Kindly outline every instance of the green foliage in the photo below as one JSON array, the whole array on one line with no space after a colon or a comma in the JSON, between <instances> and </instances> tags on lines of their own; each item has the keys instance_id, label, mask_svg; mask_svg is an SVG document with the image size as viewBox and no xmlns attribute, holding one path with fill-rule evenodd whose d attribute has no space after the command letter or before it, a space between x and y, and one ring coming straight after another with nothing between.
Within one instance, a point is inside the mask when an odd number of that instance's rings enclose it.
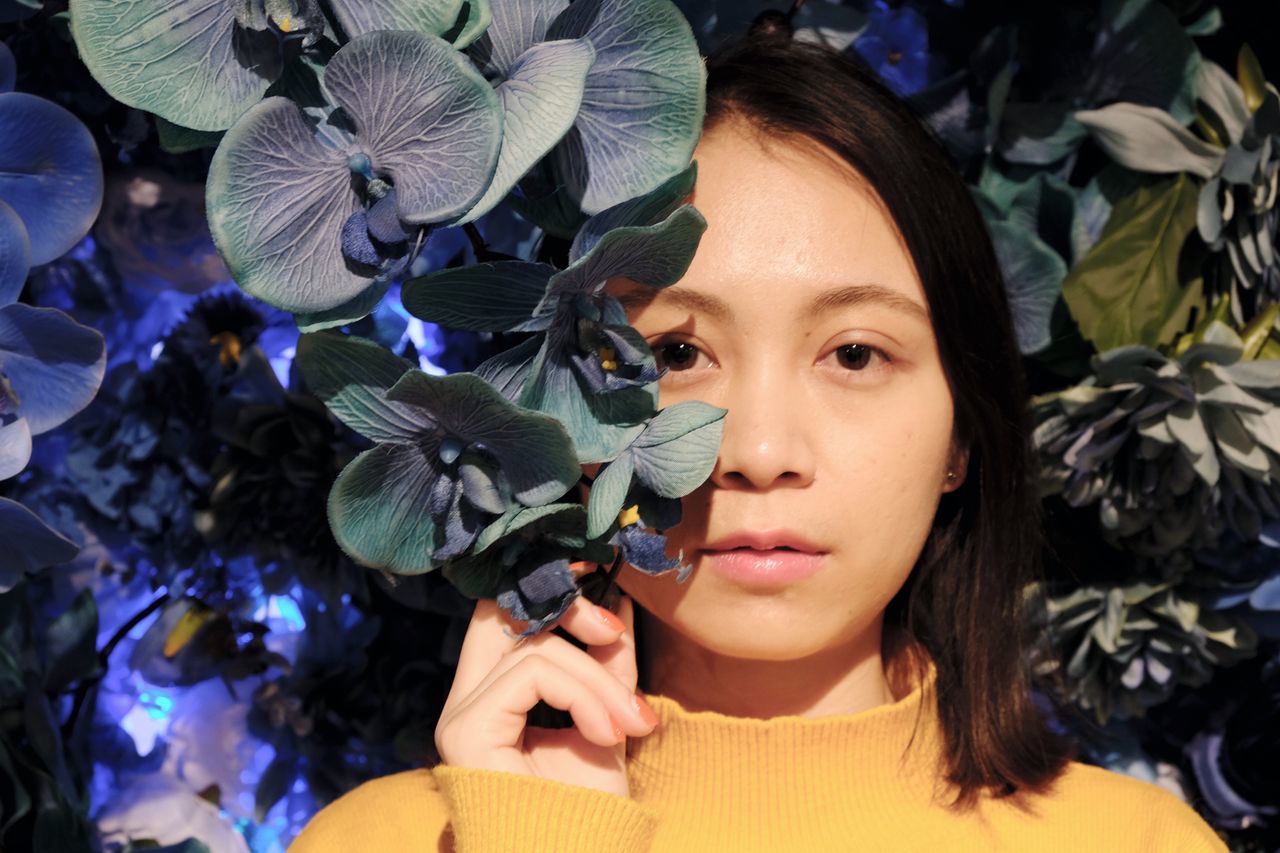
<instances>
[{"instance_id":1,"label":"green foliage","mask_svg":"<svg viewBox=\"0 0 1280 853\"><path fill-rule=\"evenodd\" d=\"M1071 269L1063 283L1063 294L1084 337L1100 351L1129 344L1157 347L1170 342L1184 328L1192 308L1203 302L1197 281L1185 285L1180 275L1179 260L1185 241L1195 228L1197 189L1189 175L1143 185L1115 205L1100 238L1087 255Z\"/></svg>"}]
</instances>

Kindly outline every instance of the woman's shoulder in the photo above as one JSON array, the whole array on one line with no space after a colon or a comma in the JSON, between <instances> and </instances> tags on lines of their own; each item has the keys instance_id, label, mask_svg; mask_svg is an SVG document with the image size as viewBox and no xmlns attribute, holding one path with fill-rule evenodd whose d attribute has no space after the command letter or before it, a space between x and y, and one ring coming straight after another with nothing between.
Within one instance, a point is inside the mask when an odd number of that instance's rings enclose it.
<instances>
[{"instance_id":1,"label":"woman's shoulder","mask_svg":"<svg viewBox=\"0 0 1280 853\"><path fill-rule=\"evenodd\" d=\"M1042 827L1075 827L1085 830L1102 845L1094 849L1169 851L1177 853L1224 853L1229 849L1220 837L1195 809L1175 793L1160 786L1125 774L1077 761L1070 761L1046 793L1036 798L1030 810L1023 810L1016 804L995 807L1019 814L1014 822L1030 821ZM989 800L994 804L1003 804L1004 800Z\"/></svg>"},{"instance_id":2,"label":"woman's shoulder","mask_svg":"<svg viewBox=\"0 0 1280 853\"><path fill-rule=\"evenodd\" d=\"M289 848L290 853L323 853L358 850L430 851L434 853L452 848L448 838L448 810L431 769L420 768L396 773L366 781L321 809L307 824Z\"/></svg>"}]
</instances>

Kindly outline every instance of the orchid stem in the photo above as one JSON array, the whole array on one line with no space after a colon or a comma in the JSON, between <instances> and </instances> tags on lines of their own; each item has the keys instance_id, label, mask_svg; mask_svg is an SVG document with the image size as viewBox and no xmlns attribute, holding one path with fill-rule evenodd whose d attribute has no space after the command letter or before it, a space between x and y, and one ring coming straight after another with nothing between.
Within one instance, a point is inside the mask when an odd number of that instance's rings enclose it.
<instances>
[{"instance_id":1,"label":"orchid stem","mask_svg":"<svg viewBox=\"0 0 1280 853\"><path fill-rule=\"evenodd\" d=\"M84 679L77 685L72 707L68 717L62 728L64 739L70 737L89 690L105 676L109 663L109 659L115 648L132 629L171 599L165 592L159 596L127 621L114 633L98 655L101 671L98 675Z\"/></svg>"}]
</instances>

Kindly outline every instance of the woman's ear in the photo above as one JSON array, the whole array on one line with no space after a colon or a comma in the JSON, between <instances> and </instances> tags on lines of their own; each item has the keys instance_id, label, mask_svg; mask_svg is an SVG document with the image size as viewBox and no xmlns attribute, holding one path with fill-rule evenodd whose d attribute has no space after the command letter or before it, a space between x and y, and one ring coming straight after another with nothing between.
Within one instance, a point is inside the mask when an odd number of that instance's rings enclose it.
<instances>
[{"instance_id":1,"label":"woman's ear","mask_svg":"<svg viewBox=\"0 0 1280 853\"><path fill-rule=\"evenodd\" d=\"M968 448L960 445L954 438L948 456L948 463L943 482L943 492L947 493L956 490L965 482L967 471L969 456Z\"/></svg>"}]
</instances>

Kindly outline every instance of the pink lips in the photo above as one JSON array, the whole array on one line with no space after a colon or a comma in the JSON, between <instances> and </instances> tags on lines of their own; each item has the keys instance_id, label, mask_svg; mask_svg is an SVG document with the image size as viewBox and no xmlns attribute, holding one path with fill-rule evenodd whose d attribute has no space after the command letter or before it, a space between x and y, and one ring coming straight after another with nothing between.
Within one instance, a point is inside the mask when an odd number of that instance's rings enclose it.
<instances>
[{"instance_id":1,"label":"pink lips","mask_svg":"<svg viewBox=\"0 0 1280 853\"><path fill-rule=\"evenodd\" d=\"M812 575L820 569L825 559L826 553L795 532L787 530L757 531L742 531L710 543L704 551L715 571L738 583L756 586L773 586L791 583Z\"/></svg>"}]
</instances>

